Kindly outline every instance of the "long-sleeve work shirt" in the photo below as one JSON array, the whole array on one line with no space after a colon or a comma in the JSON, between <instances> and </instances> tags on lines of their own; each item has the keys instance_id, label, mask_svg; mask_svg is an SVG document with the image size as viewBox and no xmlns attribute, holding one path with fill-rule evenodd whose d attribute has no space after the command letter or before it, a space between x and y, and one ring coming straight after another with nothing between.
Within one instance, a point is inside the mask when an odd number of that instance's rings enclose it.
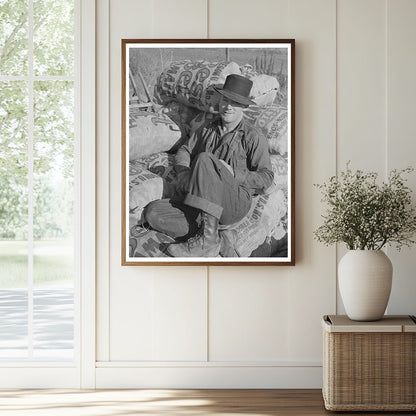
<instances>
[{"instance_id":1,"label":"long-sleeve work shirt","mask_svg":"<svg viewBox=\"0 0 416 416\"><path fill-rule=\"evenodd\" d=\"M192 162L199 153L206 152L211 153L231 166L234 172L234 176L239 183L246 188L252 195L256 193L262 193L273 184L273 173L266 138L254 128L248 125L244 119L238 124L234 130L221 136L221 119L217 119L192 134L187 142L178 149L175 159L175 166L180 166L191 167Z\"/></svg>"}]
</instances>

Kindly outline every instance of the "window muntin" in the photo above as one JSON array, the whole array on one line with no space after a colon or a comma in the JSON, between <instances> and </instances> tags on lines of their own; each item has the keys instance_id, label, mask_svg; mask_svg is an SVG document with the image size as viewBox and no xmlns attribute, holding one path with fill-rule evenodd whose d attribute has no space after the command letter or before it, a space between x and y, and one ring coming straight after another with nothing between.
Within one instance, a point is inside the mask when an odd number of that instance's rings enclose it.
<instances>
[{"instance_id":1,"label":"window muntin","mask_svg":"<svg viewBox=\"0 0 416 416\"><path fill-rule=\"evenodd\" d=\"M0 360L19 359L65 361L74 359L74 277L74 243L77 238L74 225L77 186L74 172L76 133L75 106L77 82L75 75L74 0L0 0L0 182L9 186L0 187L0 308L3 318L0 322Z\"/></svg>"}]
</instances>

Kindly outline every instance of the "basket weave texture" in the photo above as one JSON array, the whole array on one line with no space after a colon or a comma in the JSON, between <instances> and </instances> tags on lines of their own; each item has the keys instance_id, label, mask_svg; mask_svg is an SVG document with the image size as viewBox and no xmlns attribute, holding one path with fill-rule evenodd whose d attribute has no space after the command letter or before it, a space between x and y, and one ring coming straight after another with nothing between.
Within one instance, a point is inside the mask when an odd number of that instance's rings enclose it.
<instances>
[{"instance_id":1,"label":"basket weave texture","mask_svg":"<svg viewBox=\"0 0 416 416\"><path fill-rule=\"evenodd\" d=\"M323 325L323 395L326 409L337 411L409 411L416 410L416 332L407 332L405 328L412 328L409 324L415 323L408 317L403 317L403 325L399 328L400 332L372 332L377 330L384 331L380 325L378 329L368 328L371 323L363 323L371 332L367 332L356 323L350 328L343 326L341 332L337 332L336 324L333 328L328 327L328 317L324 317L327 323ZM394 329L391 325L389 331ZM330 315L329 320L332 324Z\"/></svg>"}]
</instances>

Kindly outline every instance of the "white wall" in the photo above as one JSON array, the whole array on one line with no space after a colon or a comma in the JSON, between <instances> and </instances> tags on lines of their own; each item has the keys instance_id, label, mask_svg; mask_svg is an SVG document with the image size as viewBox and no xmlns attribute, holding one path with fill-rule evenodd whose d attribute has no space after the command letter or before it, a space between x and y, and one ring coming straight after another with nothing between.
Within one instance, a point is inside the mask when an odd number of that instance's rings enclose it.
<instances>
[{"instance_id":1,"label":"white wall","mask_svg":"<svg viewBox=\"0 0 416 416\"><path fill-rule=\"evenodd\" d=\"M416 163L416 135L415 114L416 80L415 28L416 2L411 0L258 0L101 0L97 2L98 15L97 47L97 151L98 157L97 180L98 197L97 228L97 387L321 387L321 337L320 320L323 314L343 313L343 307L337 296L336 264L345 249L320 245L313 240L312 233L319 223L322 210L319 193L312 184L324 181L351 160L353 168L376 169L383 177L388 169ZM126 38L296 38L296 267L121 267L121 39ZM395 268L394 282L388 313L416 313L415 249L389 253ZM416 191L415 174L410 183Z\"/></svg>"}]
</instances>

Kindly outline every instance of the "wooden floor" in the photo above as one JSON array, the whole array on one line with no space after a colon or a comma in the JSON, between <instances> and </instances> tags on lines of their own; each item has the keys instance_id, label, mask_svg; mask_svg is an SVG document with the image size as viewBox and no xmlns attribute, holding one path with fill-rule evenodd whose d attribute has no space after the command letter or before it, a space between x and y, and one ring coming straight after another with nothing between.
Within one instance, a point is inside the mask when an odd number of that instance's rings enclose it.
<instances>
[{"instance_id":1,"label":"wooden floor","mask_svg":"<svg viewBox=\"0 0 416 416\"><path fill-rule=\"evenodd\" d=\"M366 414L374 416L378 415L409 414L415 415L415 412L387 413L353 413L331 412L325 410L320 390L167 390L144 390L0 390L0 416L107 416L140 415L208 415L212 416L227 415L255 416L290 415L351 415Z\"/></svg>"}]
</instances>

